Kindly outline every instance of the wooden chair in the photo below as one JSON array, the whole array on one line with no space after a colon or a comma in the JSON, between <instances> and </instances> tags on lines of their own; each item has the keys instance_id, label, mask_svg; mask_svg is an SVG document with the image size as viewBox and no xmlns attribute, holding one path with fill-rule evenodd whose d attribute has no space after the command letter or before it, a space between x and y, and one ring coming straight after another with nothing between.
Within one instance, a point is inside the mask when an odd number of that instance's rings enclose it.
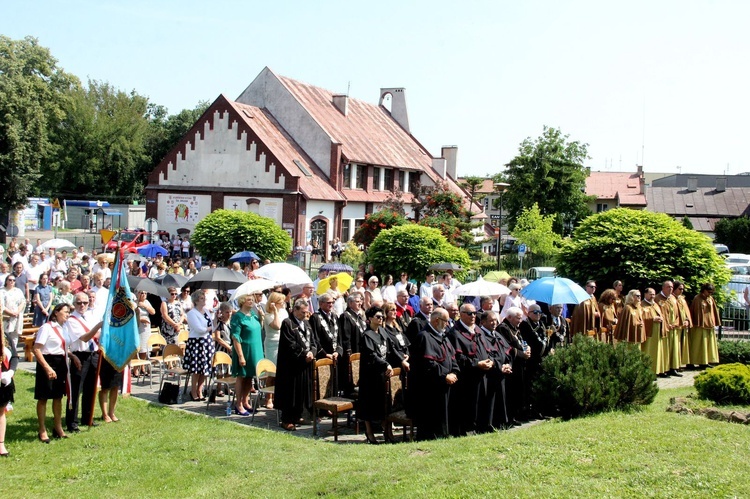
<instances>
[{"instance_id":1,"label":"wooden chair","mask_svg":"<svg viewBox=\"0 0 750 499\"><path fill-rule=\"evenodd\" d=\"M313 392L313 436L317 435L317 419L319 410L328 411L332 413L334 441L338 441L338 414L341 412L354 411L354 399L335 396L334 389L336 377L336 371L334 362L330 359L324 358L316 361L314 369Z\"/></svg>"},{"instance_id":2,"label":"wooden chair","mask_svg":"<svg viewBox=\"0 0 750 499\"><path fill-rule=\"evenodd\" d=\"M232 400L232 388L238 379L228 374L220 374L219 367L225 367L224 371L227 373L231 372L232 359L226 352L218 351L213 355L212 365L213 369L207 385L209 394L214 388L218 394L219 386L225 386L228 399L230 404ZM207 399L206 410L212 402L210 395Z\"/></svg>"},{"instance_id":3,"label":"wooden chair","mask_svg":"<svg viewBox=\"0 0 750 499\"><path fill-rule=\"evenodd\" d=\"M177 376L177 385L179 386L181 382L181 377L185 377L185 384L182 393L186 393L190 376L186 369L182 368L182 361L183 357L181 348L177 345L166 345L163 355L162 369L160 375L160 381L159 394L160 394L165 380L167 376Z\"/></svg>"},{"instance_id":4,"label":"wooden chair","mask_svg":"<svg viewBox=\"0 0 750 499\"><path fill-rule=\"evenodd\" d=\"M394 368L392 374L387 382L386 389L386 423L389 425L393 424L403 427L403 440L407 441L407 428L410 428L409 436L409 440L414 440L414 425L412 419L407 416L403 404L406 393L406 389L400 377L401 372L401 368ZM401 404L398 404L399 395L401 398Z\"/></svg>"},{"instance_id":5,"label":"wooden chair","mask_svg":"<svg viewBox=\"0 0 750 499\"><path fill-rule=\"evenodd\" d=\"M257 390L253 399L253 410L251 419L251 423L253 420L260 404L260 398L269 395L275 394L275 385L268 385L269 380L275 379L276 375L276 365L269 359L264 358L259 361L256 366L256 375L255 375ZM279 422L279 412L276 408L277 425Z\"/></svg>"},{"instance_id":6,"label":"wooden chair","mask_svg":"<svg viewBox=\"0 0 750 499\"><path fill-rule=\"evenodd\" d=\"M189 336L189 332L185 325L183 326L178 334L176 340L176 344L181 348L183 356L184 356L187 341Z\"/></svg>"},{"instance_id":7,"label":"wooden chair","mask_svg":"<svg viewBox=\"0 0 750 499\"><path fill-rule=\"evenodd\" d=\"M159 370L161 379L161 372L163 368L163 357L162 352L167 344L165 338L158 333L152 331L159 328L151 328L152 332L147 341L147 347L149 356L148 359L133 359L131 362L131 368L141 366L142 378L149 377L149 387L152 388L154 369ZM148 373L147 375L145 367L148 367Z\"/></svg>"},{"instance_id":8,"label":"wooden chair","mask_svg":"<svg viewBox=\"0 0 750 499\"><path fill-rule=\"evenodd\" d=\"M353 389L352 393L346 395L348 397L356 400L358 397L358 392L359 388L358 386L360 374L360 353L352 353L349 358L349 363L348 367L349 373L349 380Z\"/></svg>"}]
</instances>

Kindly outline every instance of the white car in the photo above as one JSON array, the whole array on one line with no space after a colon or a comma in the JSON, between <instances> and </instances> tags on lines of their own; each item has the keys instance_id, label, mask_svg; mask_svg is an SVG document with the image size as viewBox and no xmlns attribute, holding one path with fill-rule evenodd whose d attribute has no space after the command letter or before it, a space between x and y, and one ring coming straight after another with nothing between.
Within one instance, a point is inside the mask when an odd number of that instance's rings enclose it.
<instances>
[{"instance_id":1,"label":"white car","mask_svg":"<svg viewBox=\"0 0 750 499\"><path fill-rule=\"evenodd\" d=\"M738 253L729 253L725 255L725 263L730 264L735 264L750 265L750 255Z\"/></svg>"},{"instance_id":2,"label":"white car","mask_svg":"<svg viewBox=\"0 0 750 499\"><path fill-rule=\"evenodd\" d=\"M552 277L556 275L556 267L533 267L529 269L528 280L531 281L544 277Z\"/></svg>"}]
</instances>

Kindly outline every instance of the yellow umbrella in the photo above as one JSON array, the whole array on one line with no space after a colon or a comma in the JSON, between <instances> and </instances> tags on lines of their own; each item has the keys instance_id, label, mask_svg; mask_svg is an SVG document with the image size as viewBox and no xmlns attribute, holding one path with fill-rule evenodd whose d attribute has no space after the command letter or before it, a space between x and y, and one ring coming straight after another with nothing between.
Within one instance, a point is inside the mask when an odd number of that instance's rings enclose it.
<instances>
[{"instance_id":1,"label":"yellow umbrella","mask_svg":"<svg viewBox=\"0 0 750 499\"><path fill-rule=\"evenodd\" d=\"M343 293L347 291L350 287L353 281L353 277L349 274L345 272L342 272L328 277L321 280L318 285L316 292L319 295L323 294L331 289L330 282L333 279L337 279L338 282L337 287L338 292Z\"/></svg>"},{"instance_id":2,"label":"yellow umbrella","mask_svg":"<svg viewBox=\"0 0 750 499\"><path fill-rule=\"evenodd\" d=\"M494 282L498 282L504 279L510 279L511 276L505 271L490 271L483 277L485 281Z\"/></svg>"}]
</instances>

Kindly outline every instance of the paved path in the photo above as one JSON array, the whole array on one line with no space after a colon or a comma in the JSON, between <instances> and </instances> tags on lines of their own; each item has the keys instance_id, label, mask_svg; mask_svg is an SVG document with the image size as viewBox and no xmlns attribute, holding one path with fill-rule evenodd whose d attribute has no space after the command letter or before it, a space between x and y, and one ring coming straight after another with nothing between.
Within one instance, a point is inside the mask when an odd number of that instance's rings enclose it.
<instances>
[{"instance_id":1,"label":"paved path","mask_svg":"<svg viewBox=\"0 0 750 499\"><path fill-rule=\"evenodd\" d=\"M261 407L254 418L235 415L226 416L227 396L217 398L216 403L210 404L188 401L179 404L168 406L174 410L179 410L203 416L218 418L234 423L284 433L289 433L295 436L310 438L314 438L312 425L309 421L305 424L299 426L295 432L288 432L279 427L277 420L277 411ZM360 428L359 434L356 433L354 420L348 427L346 415L340 415L339 420L339 443L365 443L364 426ZM155 377L153 385L149 386L148 380L132 383L132 396L142 399L150 403L159 404L158 399L159 380ZM660 389L674 388L692 386L694 378L700 371L684 371L682 377L658 378L657 383ZM318 428L320 434L319 439L330 442L334 441L331 418L324 418ZM20 361L19 368L34 373L37 363ZM544 421L532 421L509 431L513 431L542 423ZM401 432L396 432L397 439L402 437ZM382 435L378 435L378 439L382 441Z\"/></svg>"}]
</instances>

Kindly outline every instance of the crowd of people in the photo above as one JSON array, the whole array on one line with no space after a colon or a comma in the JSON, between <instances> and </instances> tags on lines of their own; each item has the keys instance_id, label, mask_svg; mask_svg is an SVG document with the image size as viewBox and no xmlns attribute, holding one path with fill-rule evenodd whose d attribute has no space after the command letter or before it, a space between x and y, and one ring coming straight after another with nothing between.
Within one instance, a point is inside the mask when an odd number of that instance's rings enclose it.
<instances>
[{"instance_id":1,"label":"crowd of people","mask_svg":"<svg viewBox=\"0 0 750 499\"><path fill-rule=\"evenodd\" d=\"M296 296L285 286L237 297L207 289L192 290L190 284L169 286L166 298L139 291L136 302L141 344L138 356L149 358L148 337L156 326L168 345L177 343L180 331L187 329L183 365L191 376L190 399L203 400L212 395L205 385L212 372L214 352L225 352L232 357L231 375L236 376L234 415L249 416L257 363L265 357L277 364L275 393L264 400L265 407L279 409L282 428L293 432L306 417L312 417L314 360L331 358L336 374L334 392L347 397L356 392L356 416L365 423L367 442L378 443L375 433L382 431L386 442L394 438L386 417L389 410L404 409L416 427L418 440L482 433L509 428L539 415L530 399L530 388L544 358L570 343L574 334L585 334L611 344L627 341L649 354L656 375L678 375L687 365L704 366L719 361L714 328L720 322L710 283L689 304L684 297L684 283L665 280L658 295L654 289L632 290L624 297L620 280L596 298L596 282L585 283L590 298L575 307L566 319L568 305L539 303L524 298L521 291L527 282L513 278L504 281L510 292L503 296L458 297L455 293L460 284L450 272L428 272L419 286L405 273L378 275L372 267L358 270L349 288L342 288L338 277L323 271ZM83 425L93 425L99 356L96 342L113 273L111 259L74 250L71 255L34 251L22 243L15 252L6 252L13 272L0 276L4 340L0 407L13 401L12 379L17 363L16 351L26 309L34 310L34 325L39 326L33 350L37 360L35 390L40 441L49 442L46 420L47 401L52 400L53 438L63 438ZM129 274L161 281L168 273L189 276L198 272L196 260L157 256L146 263L126 259ZM99 403L102 422L118 421L115 411L122 374L101 362ZM386 399L387 383L398 367L403 388L394 407ZM357 390L348 371L351 356L360 354ZM0 411L0 455L4 455L5 410ZM255 259L242 269L250 280L261 263ZM62 401L68 382L69 391L63 427Z\"/></svg>"}]
</instances>

